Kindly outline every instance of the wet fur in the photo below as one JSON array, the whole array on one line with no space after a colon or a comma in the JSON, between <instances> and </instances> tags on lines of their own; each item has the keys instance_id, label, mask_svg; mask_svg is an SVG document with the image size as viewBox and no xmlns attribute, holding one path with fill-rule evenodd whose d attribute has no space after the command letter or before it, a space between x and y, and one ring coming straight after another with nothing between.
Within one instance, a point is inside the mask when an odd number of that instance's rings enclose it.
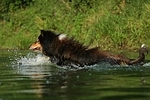
<instances>
[{"instance_id":1,"label":"wet fur","mask_svg":"<svg viewBox=\"0 0 150 100\"><path fill-rule=\"evenodd\" d=\"M41 44L42 48L42 53L50 57L52 62L57 64L58 65L68 65L72 63L81 66L88 65L92 65L97 63L100 62L107 62L111 64L118 64L120 65L125 64L130 65L142 62L145 58L145 56L144 52L139 51L139 56L138 58L134 60L130 60L130 59L122 55L114 55L108 52L102 51L97 48L98 47L92 48L87 47L89 46L85 46L77 41L76 41L72 38L68 38L64 36L60 39L59 36L62 34L55 34L54 32L50 31L41 30L41 34L39 35L38 40Z\"/></svg>"}]
</instances>

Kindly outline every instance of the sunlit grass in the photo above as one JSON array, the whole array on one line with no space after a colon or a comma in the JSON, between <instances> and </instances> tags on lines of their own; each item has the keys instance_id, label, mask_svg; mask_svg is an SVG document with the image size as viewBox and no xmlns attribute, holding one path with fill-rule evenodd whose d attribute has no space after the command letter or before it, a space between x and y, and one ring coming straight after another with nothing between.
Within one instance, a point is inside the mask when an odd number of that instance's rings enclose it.
<instances>
[{"instance_id":1,"label":"sunlit grass","mask_svg":"<svg viewBox=\"0 0 150 100\"><path fill-rule=\"evenodd\" d=\"M41 0L37 0L34 4L30 6L25 9L19 9L15 10L11 9L6 16L3 17L8 19L0 21L0 30L2 30L0 33L0 39L3 41L0 41L1 48L13 48L15 47L21 49L28 49L27 47L35 40L40 33L40 29L45 29L54 30L55 32L67 34L69 37L73 37L86 45L90 45L92 47L97 46L105 50L121 50L119 49L132 50L137 49L142 43L149 44L150 42L149 38L150 38L149 32L150 28L150 13L149 15L150 9L150 0L134 0L136 1L128 0L113 0L109 1L101 0L102 1L97 0L85 1L80 3L80 1L74 1L70 2L66 0L61 0L57 1L55 0L48 2L47 0L43 1Z\"/></svg>"}]
</instances>

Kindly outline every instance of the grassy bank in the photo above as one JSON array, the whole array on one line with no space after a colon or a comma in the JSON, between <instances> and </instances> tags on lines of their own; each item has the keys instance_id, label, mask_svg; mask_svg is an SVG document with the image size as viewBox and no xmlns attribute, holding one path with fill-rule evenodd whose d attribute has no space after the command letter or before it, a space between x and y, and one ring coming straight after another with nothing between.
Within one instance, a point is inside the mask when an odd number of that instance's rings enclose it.
<instances>
[{"instance_id":1,"label":"grassy bank","mask_svg":"<svg viewBox=\"0 0 150 100\"><path fill-rule=\"evenodd\" d=\"M71 37L75 37L78 40L86 45L94 46L98 46L102 49L113 50L121 50L119 49L133 50L140 47L141 43L150 44L150 32L149 34L150 28L150 0L24 0L29 2L25 5L21 5L23 4L17 1L19 0L14 0L14 2L4 3L10 0L1 0L1 8L0 33L0 40L1 49L5 49L7 48L12 49L16 48L21 49L27 49L30 44L35 41L37 37L40 33L39 29L48 29L53 30L57 32L64 33ZM4 9L6 6L7 3L7 10Z\"/></svg>"}]
</instances>

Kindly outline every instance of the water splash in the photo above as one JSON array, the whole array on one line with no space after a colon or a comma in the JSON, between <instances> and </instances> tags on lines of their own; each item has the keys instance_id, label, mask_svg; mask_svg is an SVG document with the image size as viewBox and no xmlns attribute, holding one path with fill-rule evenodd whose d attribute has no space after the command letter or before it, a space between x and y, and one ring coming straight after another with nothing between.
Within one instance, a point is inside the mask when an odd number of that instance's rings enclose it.
<instances>
[{"instance_id":1,"label":"water splash","mask_svg":"<svg viewBox=\"0 0 150 100\"><path fill-rule=\"evenodd\" d=\"M24 56L17 54L19 55L15 57L15 61L11 64L16 65L27 66L31 66L34 65L32 66L39 65L47 65L51 64L50 59L49 61L49 57L47 57L41 54L29 53L28 54Z\"/></svg>"},{"instance_id":2,"label":"water splash","mask_svg":"<svg viewBox=\"0 0 150 100\"><path fill-rule=\"evenodd\" d=\"M150 62L148 62L143 65L145 67L150 67Z\"/></svg>"},{"instance_id":3,"label":"water splash","mask_svg":"<svg viewBox=\"0 0 150 100\"><path fill-rule=\"evenodd\" d=\"M56 66L56 65L51 63L50 60L50 58L46 56L45 56L42 54L32 53L34 52L28 53L30 52L24 53L16 51L14 51L14 56L12 61L14 61L10 64L13 66L13 65L16 66L31 66L29 67L33 66L46 65L55 65L56 67L61 69L74 71L83 69L87 69L92 70L90 69L97 71L112 70L118 70L122 69L131 70L140 70L141 68L142 67L150 67L150 62L146 63L142 66L133 65L134 66L127 66L113 65L113 66L105 62L104 63L102 62L94 65L88 66L80 67L76 65L66 66Z\"/></svg>"},{"instance_id":4,"label":"water splash","mask_svg":"<svg viewBox=\"0 0 150 100\"><path fill-rule=\"evenodd\" d=\"M19 73L24 75L28 75L30 77L34 78L38 78L43 77L47 75L51 76L53 76L51 75L56 73L52 73L52 71L51 67L48 66L51 65L52 65L49 59L50 58L43 55L44 54L39 54L31 52L32 53L28 52L18 51L14 51L13 54L14 54L13 57L10 57L11 62L12 60L11 64L11 68L12 66L16 71L16 73Z\"/></svg>"}]
</instances>

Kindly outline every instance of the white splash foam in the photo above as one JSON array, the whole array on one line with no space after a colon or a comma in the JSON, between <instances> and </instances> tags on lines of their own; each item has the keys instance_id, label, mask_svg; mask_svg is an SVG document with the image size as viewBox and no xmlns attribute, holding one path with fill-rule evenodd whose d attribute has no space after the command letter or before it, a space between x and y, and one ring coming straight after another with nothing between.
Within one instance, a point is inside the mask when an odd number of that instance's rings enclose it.
<instances>
[{"instance_id":1,"label":"white splash foam","mask_svg":"<svg viewBox=\"0 0 150 100\"><path fill-rule=\"evenodd\" d=\"M37 54L37 55L29 53L28 55L20 58L17 58L16 61L18 65L24 65L22 66L27 65L47 65L51 63L49 59L49 57L47 57L41 54Z\"/></svg>"},{"instance_id":2,"label":"white splash foam","mask_svg":"<svg viewBox=\"0 0 150 100\"><path fill-rule=\"evenodd\" d=\"M146 67L150 67L150 62L146 63L142 66Z\"/></svg>"},{"instance_id":3,"label":"white splash foam","mask_svg":"<svg viewBox=\"0 0 150 100\"><path fill-rule=\"evenodd\" d=\"M17 53L19 52L15 53L15 55L13 59L11 57L10 60L14 61L11 63L11 67L12 65L13 67L17 65L17 66L21 67L19 66L24 66L22 67L27 66L35 66L33 67L40 65L54 65L56 64L52 64L50 61L50 58L46 56L45 56L42 54L33 53L29 53L24 56L23 55L22 53ZM92 69L97 71L106 70L116 70L122 68L127 68L127 70L131 68L133 69L133 68L137 69L142 67L130 66L121 66L117 65L119 66L115 65L117 66L111 66L110 64L103 62L105 63L99 63L94 65L88 66L80 67L76 65L66 66L57 66L57 65L55 66L62 69L74 71L84 69ZM150 66L150 62L149 62L147 63L146 63L142 66L147 67L149 67ZM14 60L15 58L15 62Z\"/></svg>"}]
</instances>

